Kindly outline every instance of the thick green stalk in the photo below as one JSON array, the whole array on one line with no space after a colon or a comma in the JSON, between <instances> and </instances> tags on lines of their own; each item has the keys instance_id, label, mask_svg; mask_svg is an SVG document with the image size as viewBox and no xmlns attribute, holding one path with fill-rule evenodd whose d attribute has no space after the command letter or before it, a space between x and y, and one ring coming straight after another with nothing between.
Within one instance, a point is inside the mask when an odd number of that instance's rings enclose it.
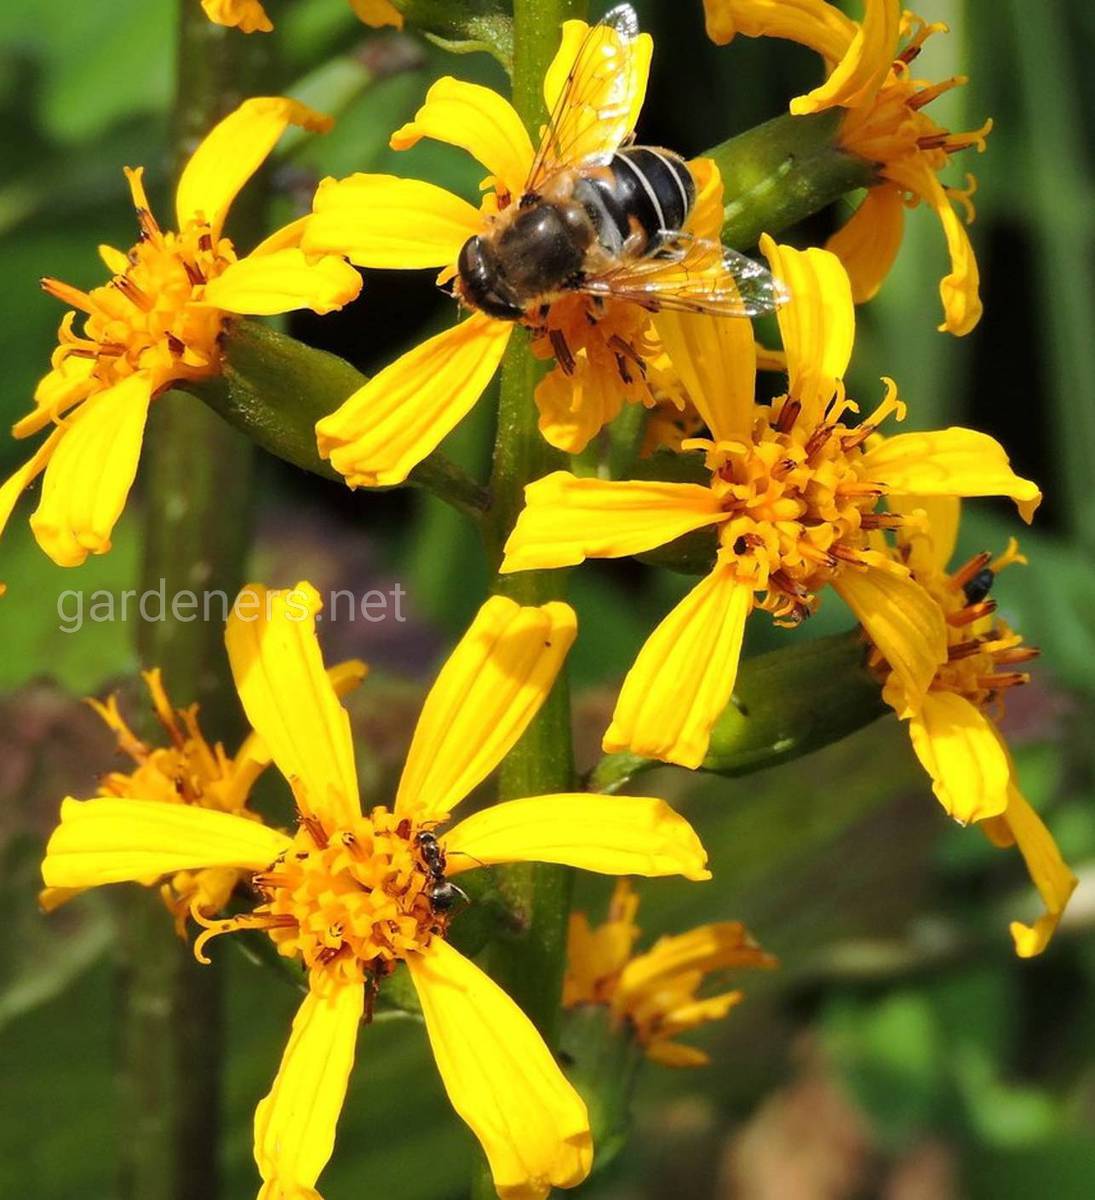
<instances>
[{"instance_id":1,"label":"thick green stalk","mask_svg":"<svg viewBox=\"0 0 1095 1200\"><path fill-rule=\"evenodd\" d=\"M724 182L725 208L722 238L726 244L743 250L755 245L762 233L776 234L819 211L848 193L871 183L875 174L874 165L844 151L835 143L843 110L799 117L782 115L735 137L706 152L718 165Z\"/></svg>"},{"instance_id":2,"label":"thick green stalk","mask_svg":"<svg viewBox=\"0 0 1095 1200\"><path fill-rule=\"evenodd\" d=\"M248 544L251 453L247 441L210 410L179 392L156 400L148 431L141 473L146 503L141 589L164 597L145 606L163 619L142 621L136 631L141 664L161 667L170 692L180 703L201 702L206 729L231 743L240 718L227 676L219 608L211 621L199 620L194 608L172 607L180 593L221 590L230 600L240 584ZM197 965L188 946L177 938L157 894L135 889L128 895L122 921L123 984L122 1035L123 1137L120 1142L120 1193L127 1200L214 1200L218 1193L219 1072L221 1056L221 1010L218 974ZM192 150L198 136L238 102L262 50L260 41L212 25L195 2L180 0L175 143L178 162Z\"/></svg>"}]
</instances>

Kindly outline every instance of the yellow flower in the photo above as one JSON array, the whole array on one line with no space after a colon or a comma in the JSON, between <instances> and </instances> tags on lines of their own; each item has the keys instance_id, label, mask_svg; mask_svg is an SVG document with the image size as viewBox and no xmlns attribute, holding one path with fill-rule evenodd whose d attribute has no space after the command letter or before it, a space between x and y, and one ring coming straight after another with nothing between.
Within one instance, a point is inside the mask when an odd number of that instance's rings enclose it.
<instances>
[{"instance_id":1,"label":"yellow flower","mask_svg":"<svg viewBox=\"0 0 1095 1200\"><path fill-rule=\"evenodd\" d=\"M159 668L143 674L157 719L170 744L156 747L137 737L121 713L115 695L104 702L92 699L87 701L117 737L119 751L136 765L131 772L112 771L102 779L97 794L101 797L121 797L172 805L187 805L235 814L254 821L262 819L246 807L251 787L271 761L261 737L253 733L244 740L234 757L227 755L221 743L209 744L200 729L197 704L178 710L170 703ZM173 916L179 937L185 937L187 915L194 910L206 918L222 910L236 887L247 880L249 874L231 866L177 871L166 878L158 874L141 881L152 887L158 884L164 903ZM360 660L349 660L331 669L329 678L340 696L359 685L368 670ZM52 911L83 889L45 888L39 899L44 910Z\"/></svg>"},{"instance_id":2,"label":"yellow flower","mask_svg":"<svg viewBox=\"0 0 1095 1200\"><path fill-rule=\"evenodd\" d=\"M814 113L838 106L848 110L839 134L839 145L878 166L878 179L851 220L827 244L848 267L857 304L875 296L896 258L902 238L905 208L925 201L935 212L943 228L951 261L951 272L939 284L945 319L939 328L960 336L970 332L980 320L979 274L972 246L953 205L959 203L972 223L975 179L967 174L965 188L944 185L939 178L953 154L972 147L983 152L992 121L971 132L951 132L933 121L923 109L935 98L968 80L962 75L934 84L913 78L910 68L929 36L948 28L902 11L898 0L865 0L865 18L857 24L824 0L704 0L709 37L724 45L737 34L786 38L810 47L824 57L829 73L825 83L790 103L792 115Z\"/></svg>"},{"instance_id":3,"label":"yellow flower","mask_svg":"<svg viewBox=\"0 0 1095 1200\"><path fill-rule=\"evenodd\" d=\"M708 974L741 967L776 967L777 960L760 949L740 922L724 922L702 925L683 935L661 937L646 953L632 953L640 931L634 924L639 899L626 879L618 881L605 923L593 929L584 913L571 913L563 1004L569 1008L590 1004L609 1006L615 1024L627 1028L649 1058L664 1065L682 1067L707 1065L710 1056L698 1048L673 1040L705 1023L722 1019L744 996L740 989L702 998L697 995Z\"/></svg>"},{"instance_id":4,"label":"yellow flower","mask_svg":"<svg viewBox=\"0 0 1095 1200\"><path fill-rule=\"evenodd\" d=\"M1012 759L994 718L1002 716L1007 689L1027 683L1030 677L1021 667L1038 654L996 614L996 602L988 595L996 575L1010 564L1027 562L1014 539L998 559L982 552L949 573L947 567L956 543L960 506L956 498L889 497L889 508L908 514L919 512L927 520L898 530L896 554L940 607L946 623L948 653L925 694L911 705L899 681L890 673L884 655L876 653L874 663L886 680L883 697L908 720L913 749L932 780L933 791L949 815L963 824L975 821L997 846L1018 845L1047 911L1030 926L1017 921L1010 924L1016 950L1021 957L1034 957L1047 946L1077 882L1059 852L1048 829L1021 792Z\"/></svg>"},{"instance_id":5,"label":"yellow flower","mask_svg":"<svg viewBox=\"0 0 1095 1200\"><path fill-rule=\"evenodd\" d=\"M390 269L441 268L439 284L455 280L461 247L520 199L535 158L534 147L516 110L489 88L445 77L434 84L414 119L392 135L391 146L404 150L429 137L471 152L488 172L479 209L435 184L387 175L360 174L321 183L302 243L307 249L343 254L358 266ZM500 363L516 323L477 313L424 342L385 368L317 426L319 450L353 487L398 484L475 405ZM650 406L671 393L671 377L648 311L632 302L567 294L524 320L533 333L534 353L557 363L535 389L542 434L554 446L576 453L630 401ZM614 146L633 128L645 94L653 42L643 33L632 43L626 100L617 96L618 80L611 79L613 109L630 114L626 125L587 119L600 108L595 94L575 95L573 111L585 113L580 145L570 148L574 162ZM717 240L722 218L722 182L709 159L691 163L698 195L687 225L690 233ZM581 20L564 23L561 47L545 77L544 96L551 112L589 29ZM605 26L598 36L621 36Z\"/></svg>"},{"instance_id":6,"label":"yellow flower","mask_svg":"<svg viewBox=\"0 0 1095 1200\"><path fill-rule=\"evenodd\" d=\"M443 833L434 833L463 798L493 770L522 734L547 694L577 631L573 610L560 603L525 609L503 597L489 599L442 670L424 703L393 805L361 812L348 717L325 673L315 632L319 595L305 583L289 592L250 587L247 612L238 604L226 631L229 656L244 710L294 792L301 824L291 837L231 813L125 799L65 800L42 867L48 887L84 887L217 866L250 873L260 901L253 911L207 925L194 950L200 955L207 938L240 929L266 929L283 955L300 958L309 971L309 993L300 1010L276 1080L255 1114L255 1152L267 1200L310 1192L331 1153L361 1020L380 982L402 960L410 970L440 1073L454 1107L482 1142L500 1196L517 1200L545 1198L552 1186L573 1187L588 1175L592 1154L586 1110L532 1025L502 990L444 940L455 891L447 880L473 868L505 862L547 861L612 874L708 876L705 852L690 826L659 799L569 793L515 800L473 814Z\"/></svg>"},{"instance_id":7,"label":"yellow flower","mask_svg":"<svg viewBox=\"0 0 1095 1200\"><path fill-rule=\"evenodd\" d=\"M316 131L328 128L331 121L289 99L249 99L216 126L197 148L181 175L176 196L178 232L162 231L149 209L140 169L126 171L137 213L140 239L126 254L105 245L99 251L113 279L88 293L53 279L43 280L45 290L86 315L82 332L74 331L75 311L63 318L51 370L37 386L34 411L16 423L12 433L20 439L54 426L34 455L0 489L0 532L22 492L44 470L43 494L30 522L39 545L60 566L77 566L91 553L105 553L136 473L150 401L171 384L213 376L220 370L220 338L229 314L276 314L305 306L323 314L352 301L360 289L359 274L339 257L307 255L299 248L300 223L287 225L241 259L221 230L234 198L291 123Z\"/></svg>"},{"instance_id":8,"label":"yellow flower","mask_svg":"<svg viewBox=\"0 0 1095 1200\"><path fill-rule=\"evenodd\" d=\"M764 238L761 246L792 299L777 312L790 376L787 393L765 407L754 402L755 352L750 325L744 320L664 313L656 317L657 328L690 398L711 431L711 440L687 440L683 446L705 450L709 484L612 481L554 473L526 487L526 504L506 545L502 572L576 565L586 558L642 554L694 530L716 526L720 545L714 570L657 626L625 681L603 745L696 768L705 756L712 726L732 695L746 617L759 605L784 623L796 624L816 608L818 590L830 583L887 653L912 702L926 690L946 652L944 623L936 605L900 564L868 544L869 531L898 524L902 517L874 511L887 492L974 496L1007 494L1029 520L1041 497L1036 485L1013 474L1003 449L987 435L960 428L899 435L874 448L866 443L878 424L890 414L904 415L891 380L880 408L858 427L844 423L856 406L846 399L842 380L854 343L854 310L848 278L838 258L818 248L801 252Z\"/></svg>"},{"instance_id":9,"label":"yellow flower","mask_svg":"<svg viewBox=\"0 0 1095 1200\"><path fill-rule=\"evenodd\" d=\"M209 19L219 25L238 28L244 33L261 32L271 32L273 26L260 0L201 0L202 8ZM403 16L389 0L349 0L351 7L360 20L373 27L391 26L403 28Z\"/></svg>"}]
</instances>

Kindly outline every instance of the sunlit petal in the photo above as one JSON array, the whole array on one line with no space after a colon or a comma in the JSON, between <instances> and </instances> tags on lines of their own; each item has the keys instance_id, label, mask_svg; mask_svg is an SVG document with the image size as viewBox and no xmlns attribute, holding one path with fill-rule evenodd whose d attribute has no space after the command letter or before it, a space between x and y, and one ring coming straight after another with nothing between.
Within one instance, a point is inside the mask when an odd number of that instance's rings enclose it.
<instances>
[{"instance_id":1,"label":"sunlit petal","mask_svg":"<svg viewBox=\"0 0 1095 1200\"><path fill-rule=\"evenodd\" d=\"M356 298L361 288L361 277L353 267L337 256L307 256L301 249L291 247L248 256L232 264L205 286L202 296L204 302L229 312L252 315L275 315L304 307L322 315L337 310Z\"/></svg>"},{"instance_id":2,"label":"sunlit petal","mask_svg":"<svg viewBox=\"0 0 1095 1200\"><path fill-rule=\"evenodd\" d=\"M753 606L753 589L736 581L732 568L721 563L677 605L648 638L624 682L610 726L602 742L606 752L628 749L634 753L696 769L707 753L712 727L730 700L734 688L746 619Z\"/></svg>"},{"instance_id":3,"label":"sunlit petal","mask_svg":"<svg viewBox=\"0 0 1095 1200\"><path fill-rule=\"evenodd\" d=\"M449 876L484 865L511 862L551 862L605 874L659 876L680 874L691 880L708 880L707 854L691 826L661 799L580 793L540 796L495 804L463 820L444 836Z\"/></svg>"},{"instance_id":4,"label":"sunlit petal","mask_svg":"<svg viewBox=\"0 0 1095 1200\"><path fill-rule=\"evenodd\" d=\"M358 1031L364 1008L364 987L359 984L343 985L324 979L325 991L312 990L298 1009L272 1090L258 1103L254 1121L254 1155L269 1194L297 1198L301 1189L311 1189L333 1152L336 1129L354 1059Z\"/></svg>"},{"instance_id":5,"label":"sunlit petal","mask_svg":"<svg viewBox=\"0 0 1095 1200\"><path fill-rule=\"evenodd\" d=\"M426 457L472 408L492 378L504 353L514 326L478 313L424 342L382 370L316 426L319 451L345 477L350 486L384 486L402 483L416 464Z\"/></svg>"},{"instance_id":6,"label":"sunlit petal","mask_svg":"<svg viewBox=\"0 0 1095 1200\"><path fill-rule=\"evenodd\" d=\"M857 31L856 24L826 0L703 0L708 36L718 44L727 44L736 36L781 38L795 41L815 51L832 63L840 61L848 51Z\"/></svg>"},{"instance_id":7,"label":"sunlit petal","mask_svg":"<svg viewBox=\"0 0 1095 1200\"><path fill-rule=\"evenodd\" d=\"M865 11L846 54L836 63L824 84L791 101L790 112L795 115L814 113L835 106L853 107L869 100L879 88L891 70L896 53L901 23L901 6L898 0L865 0Z\"/></svg>"},{"instance_id":8,"label":"sunlit petal","mask_svg":"<svg viewBox=\"0 0 1095 1200\"><path fill-rule=\"evenodd\" d=\"M361 815L349 719L325 670L315 630L315 616L323 606L319 595L310 583L302 582L291 590L271 591L258 583L244 586L227 621L226 642L234 680L249 721L285 777L296 784L297 803L305 805L308 813L344 828Z\"/></svg>"},{"instance_id":9,"label":"sunlit petal","mask_svg":"<svg viewBox=\"0 0 1095 1200\"><path fill-rule=\"evenodd\" d=\"M576 615L568 605L552 602L541 607L521 606L507 597L490 597L448 659L429 692L417 724L397 794L396 811L420 821L440 820L494 769L523 732L548 695L576 635Z\"/></svg>"},{"instance_id":10,"label":"sunlit petal","mask_svg":"<svg viewBox=\"0 0 1095 1200\"><path fill-rule=\"evenodd\" d=\"M875 297L892 267L900 248L904 230L905 202L897 186L881 184L870 188L853 215L827 242L825 248L841 260L850 278L854 303L862 305Z\"/></svg>"},{"instance_id":11,"label":"sunlit petal","mask_svg":"<svg viewBox=\"0 0 1095 1200\"><path fill-rule=\"evenodd\" d=\"M435 938L425 953L408 957L408 965L420 1002L434 1056L450 1102L481 1143L488 1160L496 1188L502 1200L545 1200L552 1187L574 1187L589 1175L593 1154L586 1106L561 1071L534 1026L510 998L486 974L442 940Z\"/></svg>"},{"instance_id":12,"label":"sunlit petal","mask_svg":"<svg viewBox=\"0 0 1095 1200\"><path fill-rule=\"evenodd\" d=\"M49 839L42 867L43 880L48 887L81 888L126 881L145 881L182 870L224 866L257 871L268 866L292 843L287 836L261 823L225 812L189 805L164 803L149 799L99 798L83 801L66 798L61 805L61 821Z\"/></svg>"}]
</instances>

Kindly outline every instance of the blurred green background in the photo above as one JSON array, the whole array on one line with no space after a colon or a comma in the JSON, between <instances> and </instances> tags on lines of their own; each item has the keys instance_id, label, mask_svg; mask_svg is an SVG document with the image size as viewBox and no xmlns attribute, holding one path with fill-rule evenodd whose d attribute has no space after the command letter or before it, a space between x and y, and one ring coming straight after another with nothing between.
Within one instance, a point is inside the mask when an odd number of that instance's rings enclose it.
<instances>
[{"instance_id":1,"label":"blurred green background","mask_svg":"<svg viewBox=\"0 0 1095 1200\"><path fill-rule=\"evenodd\" d=\"M1002 438L1018 470L1041 481L1048 499L1023 544L1032 565L1008 572L995 593L1008 620L1044 650L1034 685L1016 697L1007 723L1024 784L1082 881L1063 926L1042 960L1014 960L1006 921L1037 911L1020 859L947 822L911 757L904 730L888 719L810 759L733 782L660 771L648 785L682 806L712 852L716 883L645 886L641 922L650 937L708 919L743 918L784 964L780 972L741 980L748 1001L702 1039L714 1061L701 1072L646 1071L631 1151L581 1193L607 1200L654 1197L1087 1197L1095 1194L1095 684L1095 203L1093 158L1095 10L1087 0L925 0L921 15L951 23L917 66L927 79L968 71L972 82L931 109L946 125L967 128L996 117L987 155L968 165L981 179L974 236L983 275L986 319L962 342L936 332L943 239L930 213L913 213L901 259L880 298L861 312L850 392L871 403L883 373L896 377L917 426L970 423ZM26 531L26 504L0 544L4 654L0 655L0 838L4 920L0 928L0 1195L49 1200L111 1196L119 1138L114 1097L116 982L110 902L88 897L47 922L34 909L38 853L63 791L88 795L111 760L109 741L75 699L133 676L132 629L104 623L72 636L58 630L57 593L133 587L139 561L137 504L121 523L113 552L72 573L50 567ZM176 6L164 0L0 7L0 255L5 425L24 412L53 344L60 308L36 288L45 273L85 286L101 280L96 244L129 245L135 232L120 167L146 163L164 213ZM423 681L479 603L486 577L473 540L451 512L417 493L354 494L266 459L261 465L256 575L281 585L306 575L322 587L406 587L409 623L330 629L329 654L362 654L376 670L352 705L369 790L382 798L401 757ZM503 86L500 68L483 53L456 58L418 40L368 34L341 0L275 3L268 87L340 107L337 131L283 155L272 172L274 220L297 214L321 174L390 169L433 179L473 196L480 173L458 153L425 145L398 157L385 144L442 72ZM323 1195L335 1200L373 1193L422 1200L463 1195L471 1142L442 1096L419 1026L389 1019L366 1031ZM656 42L654 74L639 137L694 153L776 113L817 78L816 60L790 43L707 44L699 0L639 5ZM574 575L582 635L572 658L581 730L601 728L615 686L647 632L688 582L629 564L596 564ZM216 966L231 978L223 1149L226 1197L252 1195L251 1112L273 1074L297 995L225 946ZM373 370L448 316L428 273L374 273L359 304L333 319L295 318L291 331ZM987 502L968 507L963 549L998 549L1017 525L1011 512ZM750 652L848 626L849 616L830 598L811 628L794 635L752 622ZM469 469L483 469L491 435L488 404L446 446ZM818 242L835 224L829 212L789 238ZM607 889L583 882L580 898L598 917ZM5 471L27 452L9 439L0 446Z\"/></svg>"}]
</instances>

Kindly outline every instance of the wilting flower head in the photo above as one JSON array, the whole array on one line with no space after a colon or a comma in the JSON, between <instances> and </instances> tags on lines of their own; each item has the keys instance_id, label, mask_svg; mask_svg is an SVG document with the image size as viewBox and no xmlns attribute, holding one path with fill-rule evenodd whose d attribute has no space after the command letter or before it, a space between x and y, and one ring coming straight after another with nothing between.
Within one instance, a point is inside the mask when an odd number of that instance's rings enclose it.
<instances>
[{"instance_id":1,"label":"wilting flower head","mask_svg":"<svg viewBox=\"0 0 1095 1200\"><path fill-rule=\"evenodd\" d=\"M815 609L821 588L831 584L887 653L912 702L926 690L946 652L944 623L936 604L899 563L870 545L870 531L899 525L901 515L875 511L889 492L971 496L1010 495L1028 520L1041 498L1036 485L1013 474L1004 451L991 437L965 429L898 435L875 447L868 440L885 417L905 415L891 380L879 410L857 426L847 423L856 406L846 397L842 380L854 343L854 310L848 277L838 258L821 249L798 251L764 238L761 246L792 299L778 313L787 360L788 390L769 405L755 405L755 349L748 321L665 313L656 316L657 328L692 403L712 435L683 445L704 450L708 483L609 481L556 472L527 486L525 507L507 544L502 572L574 565L589 557L615 557L644 553L695 530L714 525L719 536L715 569L664 619L645 644L624 683L604 745L697 768L706 754L711 728L732 695L746 618L755 607L766 608L782 623L798 623Z\"/></svg>"},{"instance_id":2,"label":"wilting flower head","mask_svg":"<svg viewBox=\"0 0 1095 1200\"><path fill-rule=\"evenodd\" d=\"M207 928L194 950L214 936L240 929L266 930L284 955L302 960L310 985L272 1089L255 1114L255 1152L267 1200L309 1194L331 1153L360 1023L381 981L402 961L410 970L440 1073L453 1105L483 1144L500 1196L531 1200L582 1181L589 1172L592 1154L586 1110L529 1020L497 985L444 939L456 892L448 879L468 870L501 862L547 861L608 873L709 879L704 851L690 826L659 799L578 794L540 796L497 804L437 834L459 802L493 770L525 730L549 691L575 634L575 616L563 603L525 609L503 597L489 599L441 672L424 704L393 804L362 813L348 718L324 670L313 623L321 601L310 584L283 593L250 586L247 613L238 603L226 631L231 667L246 714L293 790L301 823L294 837L224 811L149 804L142 799L65 801L42 867L47 886L80 887L218 867L250 873L258 902L253 911L215 922L193 913Z\"/></svg>"},{"instance_id":3,"label":"wilting flower head","mask_svg":"<svg viewBox=\"0 0 1095 1200\"><path fill-rule=\"evenodd\" d=\"M13 426L18 439L54 426L33 457L0 487L0 531L23 490L44 470L42 497L30 523L40 547L60 566L77 566L91 553L105 553L136 473L150 401L170 385L217 375L221 364L220 337L231 314L276 314L303 307L325 314L352 300L361 288L358 273L338 256L305 254L299 247L300 223L288 225L240 259L222 228L235 197L291 123L312 130L327 130L330 120L291 100L264 97L247 100L208 134L183 169L176 195L177 232L162 230L148 206L140 168L126 171L136 211L140 240L126 253L104 245L99 252L113 276L109 283L86 292L51 278L42 282L46 291L85 314L82 329L75 330L76 311L69 311L62 320L50 371L37 386L34 411Z\"/></svg>"},{"instance_id":4,"label":"wilting flower head","mask_svg":"<svg viewBox=\"0 0 1095 1200\"><path fill-rule=\"evenodd\" d=\"M943 228L951 261L951 272L939 284L945 319L939 328L959 336L970 332L980 320L979 274L972 246L953 205L959 204L972 222L975 179L967 174L965 188L944 185L938 177L955 153L972 147L983 152L992 120L973 131L954 133L937 124L924 110L936 97L968 81L961 75L935 84L915 79L910 68L929 36L948 28L940 22L930 24L902 9L898 0L866 0L863 22L854 22L826 0L704 0L708 32L714 41L724 45L736 35L784 37L815 49L825 60L829 73L826 83L791 101L790 111L797 116L841 106L848 111L839 133L839 145L878 166L878 179L851 220L827 244L848 268L857 304L874 297L889 272L901 243L905 208L923 201L934 210Z\"/></svg>"},{"instance_id":5,"label":"wilting flower head","mask_svg":"<svg viewBox=\"0 0 1095 1200\"><path fill-rule=\"evenodd\" d=\"M201 0L203 10L211 21L222 26L238 28L245 33L270 32L274 27L260 0ZM360 20L373 27L390 26L402 28L403 16L389 0L349 0L351 7Z\"/></svg>"},{"instance_id":6,"label":"wilting flower head","mask_svg":"<svg viewBox=\"0 0 1095 1200\"><path fill-rule=\"evenodd\" d=\"M434 84L414 119L391 136L393 149L406 149L429 137L469 151L488 171L479 208L433 184L389 175L360 174L321 183L302 243L306 249L343 254L359 266L396 269L441 267L440 284L457 279L458 256L468 239L483 233L502 211L519 202L535 158L533 143L513 105L488 88L445 77ZM319 450L353 487L398 484L473 407L499 366L516 323L476 312L452 328L431 338L390 364L317 426ZM557 363L535 389L542 433L552 445L576 453L629 401L649 405L674 394L667 364L647 309L628 301L569 293L524 319L534 336L534 353ZM634 126L645 95L652 45L649 35L641 34L633 42L625 97L615 77L597 85L611 90L613 108L628 114L626 127L595 119L605 97L587 91L573 97L581 141L569 150L575 162L615 146ZM717 241L722 220L722 184L710 159L691 163L698 193L688 223L689 233ZM579 20L564 23L561 46L544 79L547 110L552 112L590 27ZM621 36L606 25L594 35L608 40Z\"/></svg>"},{"instance_id":7,"label":"wilting flower head","mask_svg":"<svg viewBox=\"0 0 1095 1200\"><path fill-rule=\"evenodd\" d=\"M112 771L102 779L98 792L99 797L134 799L162 804L195 807L230 813L252 820L262 820L246 806L253 783L272 761L261 737L252 732L231 757L219 742L209 743L200 728L196 703L179 710L171 703L158 668L143 674L155 715L167 739L167 745L152 745L136 735L122 714L114 694L104 702L93 699L87 701L117 737L118 749L136 765L130 772ZM185 937L186 919L191 910L206 918L220 912L237 886L249 878L248 872L230 867L213 867L151 876L141 882L160 887L161 896L174 919L178 934ZM337 693L342 696L363 680L367 669L360 660L350 660L331 668L330 679ZM50 912L81 889L46 888L39 897L43 907Z\"/></svg>"},{"instance_id":8,"label":"wilting flower head","mask_svg":"<svg viewBox=\"0 0 1095 1200\"><path fill-rule=\"evenodd\" d=\"M706 1023L722 1019L744 996L739 989L700 998L698 993L710 974L736 968L777 966L775 958L760 949L740 922L724 922L702 925L682 935L661 937L646 953L633 953L640 931L634 923L639 900L626 879L617 882L605 923L593 928L584 913L570 914L567 970L564 983L563 1006L604 1005L610 1009L615 1024L626 1029L652 1060L668 1066L700 1066L709 1063L709 1056L699 1048L678 1042L674 1039Z\"/></svg>"},{"instance_id":9,"label":"wilting flower head","mask_svg":"<svg viewBox=\"0 0 1095 1200\"><path fill-rule=\"evenodd\" d=\"M948 571L957 536L960 505L955 498L889 497L889 508L910 514L918 511L928 519L899 529L894 554L941 608L947 633L947 658L934 675L927 691L912 703L881 653L876 652L873 665L885 678L883 697L908 720L913 749L932 780L933 791L949 815L963 824L976 821L995 845L1017 844L1047 911L1030 926L1015 920L1010 928L1019 956L1034 957L1048 944L1077 882L1059 852L1048 829L1021 792L1012 758L997 726L1008 690L1030 681L1023 667L1038 654L996 612L996 602L989 594L997 573L1014 563L1026 563L1013 539L999 558L985 552Z\"/></svg>"}]
</instances>

